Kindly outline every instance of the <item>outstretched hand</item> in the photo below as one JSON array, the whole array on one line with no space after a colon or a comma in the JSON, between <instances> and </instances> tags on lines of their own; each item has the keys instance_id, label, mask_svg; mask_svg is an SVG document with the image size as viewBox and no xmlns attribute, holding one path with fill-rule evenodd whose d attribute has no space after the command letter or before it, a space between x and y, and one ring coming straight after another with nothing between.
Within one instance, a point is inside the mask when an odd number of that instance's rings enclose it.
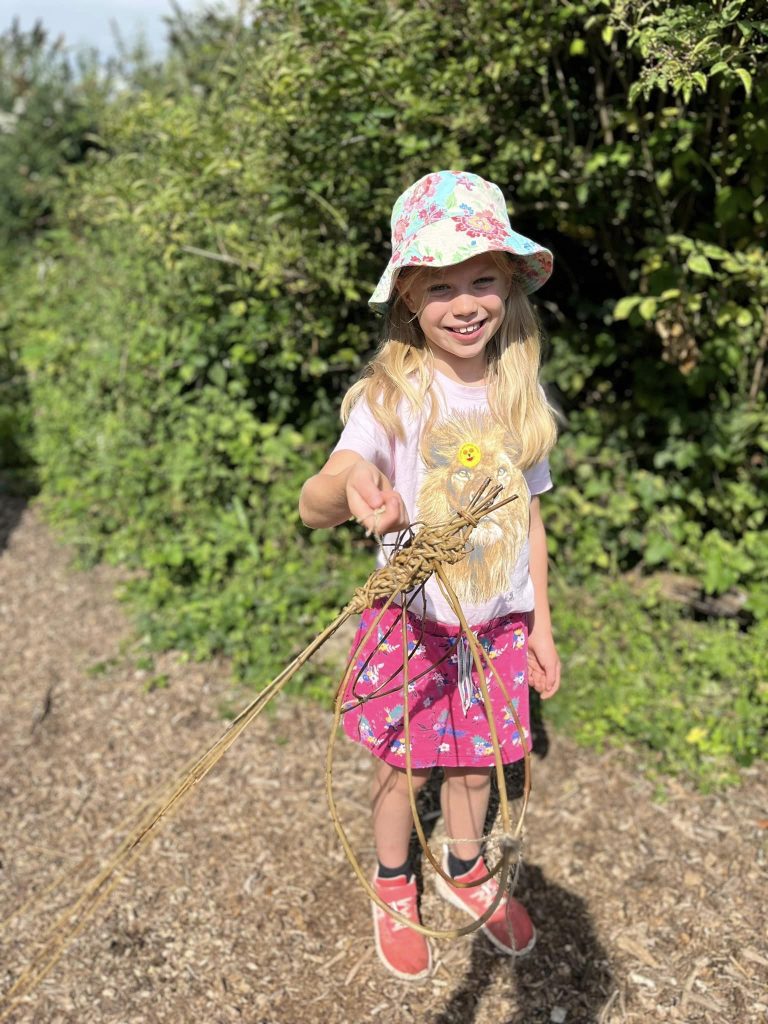
<instances>
[{"instance_id":1,"label":"outstretched hand","mask_svg":"<svg viewBox=\"0 0 768 1024\"><path fill-rule=\"evenodd\" d=\"M346 483L346 497L351 515L370 533L382 534L403 529L410 525L403 498L393 488L386 476L372 463L365 461L360 461L349 472Z\"/></svg>"}]
</instances>

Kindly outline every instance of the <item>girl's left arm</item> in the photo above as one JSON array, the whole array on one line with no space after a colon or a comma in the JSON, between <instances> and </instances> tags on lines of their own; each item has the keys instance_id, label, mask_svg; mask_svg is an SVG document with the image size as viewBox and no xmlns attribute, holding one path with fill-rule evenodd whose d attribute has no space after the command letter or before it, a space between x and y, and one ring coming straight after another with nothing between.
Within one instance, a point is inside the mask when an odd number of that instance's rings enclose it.
<instances>
[{"instance_id":1,"label":"girl's left arm","mask_svg":"<svg viewBox=\"0 0 768 1024\"><path fill-rule=\"evenodd\" d=\"M561 668L552 633L550 609L548 595L548 557L546 535L540 508L540 500L537 495L531 501L529 538L530 550L529 562L534 591L535 608L529 619L528 661L531 686L538 691L543 699L553 696L559 688Z\"/></svg>"}]
</instances>

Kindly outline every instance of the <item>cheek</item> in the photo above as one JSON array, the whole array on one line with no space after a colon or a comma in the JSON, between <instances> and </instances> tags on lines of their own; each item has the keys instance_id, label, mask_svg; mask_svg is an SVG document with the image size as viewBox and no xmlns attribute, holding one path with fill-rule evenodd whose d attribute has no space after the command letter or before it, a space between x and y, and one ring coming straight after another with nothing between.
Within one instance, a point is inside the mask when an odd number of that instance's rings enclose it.
<instances>
[{"instance_id":1,"label":"cheek","mask_svg":"<svg viewBox=\"0 0 768 1024\"><path fill-rule=\"evenodd\" d=\"M500 296L493 296L487 308L489 308L489 312L491 312L500 319L503 318L505 311L505 300Z\"/></svg>"},{"instance_id":2,"label":"cheek","mask_svg":"<svg viewBox=\"0 0 768 1024\"><path fill-rule=\"evenodd\" d=\"M445 304L432 300L423 300L422 304L417 307L419 311L418 315L419 323L422 328L425 332L432 326L440 323L445 314Z\"/></svg>"}]
</instances>

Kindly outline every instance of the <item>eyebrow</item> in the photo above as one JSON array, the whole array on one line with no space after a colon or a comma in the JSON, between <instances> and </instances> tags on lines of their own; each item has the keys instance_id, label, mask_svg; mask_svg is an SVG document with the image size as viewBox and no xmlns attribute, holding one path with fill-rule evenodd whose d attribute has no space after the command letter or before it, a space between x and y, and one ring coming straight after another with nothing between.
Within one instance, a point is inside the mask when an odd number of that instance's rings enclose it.
<instances>
[{"instance_id":1,"label":"eyebrow","mask_svg":"<svg viewBox=\"0 0 768 1024\"><path fill-rule=\"evenodd\" d=\"M426 287L431 287L442 284L451 284L447 275L438 273L443 268L429 268L429 272L430 276L425 278L425 283ZM495 267L487 267L473 274L473 280L479 280L486 277L496 276L498 272Z\"/></svg>"}]
</instances>

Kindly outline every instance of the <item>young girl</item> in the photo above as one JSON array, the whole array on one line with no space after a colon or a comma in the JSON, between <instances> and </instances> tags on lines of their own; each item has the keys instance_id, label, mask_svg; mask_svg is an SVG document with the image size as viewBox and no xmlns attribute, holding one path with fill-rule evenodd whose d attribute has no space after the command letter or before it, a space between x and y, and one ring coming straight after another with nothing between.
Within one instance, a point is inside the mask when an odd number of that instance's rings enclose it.
<instances>
[{"instance_id":1,"label":"young girl","mask_svg":"<svg viewBox=\"0 0 768 1024\"><path fill-rule=\"evenodd\" d=\"M500 188L473 174L444 171L425 175L398 198L392 214L392 257L369 303L386 317L385 338L361 379L350 388L341 405L345 428L327 463L302 489L299 511L307 527L332 527L352 517L384 537L384 548L408 524L443 522L467 502L487 477L518 497L481 521L471 534L467 557L445 571L470 625L505 682L524 730L522 737L491 673L487 673L491 708L485 707L456 617L434 579L409 607L406 636L402 635L401 608L392 606L357 661L364 669L355 689L357 697L385 689L388 695L365 701L350 699L343 723L347 734L370 749L376 760L372 793L373 827L378 863L373 885L386 904L418 922L417 890L408 854L412 822L405 769L402 694L402 645L409 651L410 733L414 784L422 785L435 765L444 768L441 802L446 831L453 841L444 856L448 874L459 882L471 882L487 874L479 842L488 806L493 755L487 715L494 716L504 763L519 760L529 745L528 682L546 699L559 688L560 665L552 635L547 594L547 551L538 495L551 487L547 456L556 439L555 421L538 381L540 346L537 321L527 297L551 276L552 253L512 230ZM381 961L398 977L417 980L431 972L429 941L374 906L374 936ZM518 956L532 949L536 933L523 905L506 897L482 929L499 951ZM488 907L497 892L495 878L474 887L452 887L437 876L439 894L477 919ZM363 614L356 646L380 608Z\"/></svg>"}]
</instances>

